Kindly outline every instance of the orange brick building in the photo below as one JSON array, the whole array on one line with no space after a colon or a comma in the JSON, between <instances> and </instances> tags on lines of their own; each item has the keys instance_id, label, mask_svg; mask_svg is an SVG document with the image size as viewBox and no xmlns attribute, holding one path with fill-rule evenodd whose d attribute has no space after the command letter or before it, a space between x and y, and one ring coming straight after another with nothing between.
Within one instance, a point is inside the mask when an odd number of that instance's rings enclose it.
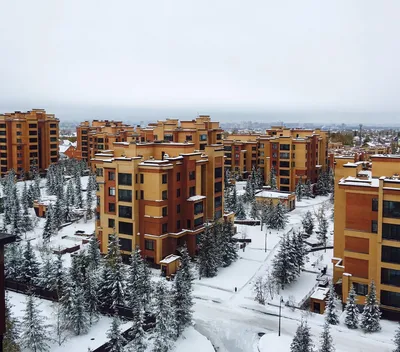
<instances>
[{"instance_id":1,"label":"orange brick building","mask_svg":"<svg viewBox=\"0 0 400 352\"><path fill-rule=\"evenodd\" d=\"M122 253L128 256L137 244L146 258L158 265L167 255L174 254L177 248L187 242L189 252L193 255L196 251L200 235L204 230L205 223L223 218L223 200L224 182L223 166L224 152L221 144L206 145L202 151L197 151L195 143L186 142L114 142L111 150L96 154L92 161L92 165L96 170L99 187L97 194L96 233L101 243L101 251L106 253L109 234L116 230L119 235Z\"/></svg>"},{"instance_id":2,"label":"orange brick building","mask_svg":"<svg viewBox=\"0 0 400 352\"><path fill-rule=\"evenodd\" d=\"M358 304L363 304L368 290L368 284L374 279L382 310L389 312L400 312L400 160L400 156L388 155L375 155L371 157L372 169L367 162L349 162L335 167L335 200L334 247L334 282L342 286L342 301L346 302L349 289L354 285L358 298Z\"/></svg>"},{"instance_id":3,"label":"orange brick building","mask_svg":"<svg viewBox=\"0 0 400 352\"><path fill-rule=\"evenodd\" d=\"M58 153L59 143L59 120L52 114L47 114L45 110L41 109L32 109L31 111L0 114L0 175L4 176L9 169L14 169L18 175L23 171L28 173L32 165L37 165L42 173L52 163L56 163L59 157Z\"/></svg>"}]
</instances>

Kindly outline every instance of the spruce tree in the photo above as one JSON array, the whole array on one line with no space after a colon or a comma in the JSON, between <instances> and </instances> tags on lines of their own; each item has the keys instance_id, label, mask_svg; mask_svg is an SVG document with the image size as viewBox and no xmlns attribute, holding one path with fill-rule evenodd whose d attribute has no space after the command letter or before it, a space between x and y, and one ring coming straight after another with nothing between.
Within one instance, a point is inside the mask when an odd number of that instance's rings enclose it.
<instances>
[{"instance_id":1,"label":"spruce tree","mask_svg":"<svg viewBox=\"0 0 400 352\"><path fill-rule=\"evenodd\" d=\"M303 237L300 232L296 233L294 232L291 237L291 241L292 257L293 255L295 265L297 269L299 275L304 268L307 258L307 256L308 252L304 242Z\"/></svg>"},{"instance_id":2,"label":"spruce tree","mask_svg":"<svg viewBox=\"0 0 400 352\"><path fill-rule=\"evenodd\" d=\"M235 212L237 210L238 200L236 186L235 184L232 188L232 193L229 200L230 202L230 206L229 210Z\"/></svg>"},{"instance_id":3,"label":"spruce tree","mask_svg":"<svg viewBox=\"0 0 400 352\"><path fill-rule=\"evenodd\" d=\"M55 283L53 281L53 277L52 273L54 269L54 262L51 254L47 254L44 258L40 268L39 276L36 280L37 285L47 290L51 290L55 287Z\"/></svg>"},{"instance_id":4,"label":"spruce tree","mask_svg":"<svg viewBox=\"0 0 400 352\"><path fill-rule=\"evenodd\" d=\"M143 328L144 320L144 311L140 300L136 300L131 306L132 312L132 328L130 334L131 338L131 342L128 346L128 351L130 347L131 351L141 352L146 352L146 344L145 333Z\"/></svg>"},{"instance_id":5,"label":"spruce tree","mask_svg":"<svg viewBox=\"0 0 400 352\"><path fill-rule=\"evenodd\" d=\"M297 275L297 270L294 257L290 248L290 243L287 235L283 235L280 244L279 250L273 261L273 275L282 289L287 285L294 281Z\"/></svg>"},{"instance_id":6,"label":"spruce tree","mask_svg":"<svg viewBox=\"0 0 400 352\"><path fill-rule=\"evenodd\" d=\"M126 339L124 338L120 329L120 324L119 319L118 317L114 317L112 321L110 329L107 331L107 335L106 335L109 340L108 344L107 351L112 352L122 352L125 350L124 347L126 343Z\"/></svg>"},{"instance_id":7,"label":"spruce tree","mask_svg":"<svg viewBox=\"0 0 400 352\"><path fill-rule=\"evenodd\" d=\"M325 322L323 331L320 338L320 347L319 352L334 352L335 350L332 337L330 333L330 327L328 323L326 322Z\"/></svg>"},{"instance_id":8,"label":"spruce tree","mask_svg":"<svg viewBox=\"0 0 400 352\"><path fill-rule=\"evenodd\" d=\"M297 201L301 201L303 197L304 192L304 188L302 180L302 179L301 175L296 185L295 191L297 199Z\"/></svg>"},{"instance_id":9,"label":"spruce tree","mask_svg":"<svg viewBox=\"0 0 400 352\"><path fill-rule=\"evenodd\" d=\"M222 264L225 268L230 265L237 260L238 256L236 243L233 241L234 231L233 225L231 221L224 221L222 228L222 247L220 247L220 253Z\"/></svg>"},{"instance_id":10,"label":"spruce tree","mask_svg":"<svg viewBox=\"0 0 400 352\"><path fill-rule=\"evenodd\" d=\"M49 326L45 323L46 319L45 317L41 315L41 311L39 310L38 305L34 300L32 294L28 294L26 302L26 306L22 320L21 343L21 347L31 350L34 352L45 352L50 350L48 342L50 340L48 330Z\"/></svg>"},{"instance_id":11,"label":"spruce tree","mask_svg":"<svg viewBox=\"0 0 400 352\"><path fill-rule=\"evenodd\" d=\"M98 269L100 264L101 258L101 254L99 244L99 242L95 234L92 234L89 241L88 252L89 268L93 270L94 270Z\"/></svg>"},{"instance_id":12,"label":"spruce tree","mask_svg":"<svg viewBox=\"0 0 400 352\"><path fill-rule=\"evenodd\" d=\"M376 332L381 330L380 322L381 314L380 310L379 303L376 296L376 288L373 280L370 285L369 290L361 317L361 321L360 326L364 332Z\"/></svg>"},{"instance_id":13,"label":"spruce tree","mask_svg":"<svg viewBox=\"0 0 400 352\"><path fill-rule=\"evenodd\" d=\"M60 347L67 339L68 337L67 327L64 320L63 309L61 304L57 302L56 302L54 303L53 304L53 311L54 321L55 319L53 326L53 333L56 337L52 339L55 340Z\"/></svg>"},{"instance_id":14,"label":"spruce tree","mask_svg":"<svg viewBox=\"0 0 400 352\"><path fill-rule=\"evenodd\" d=\"M54 217L53 208L51 204L48 204L46 214L46 218L45 225L43 229L42 237L45 242L49 242L52 235L54 235L54 231L53 233L54 227Z\"/></svg>"},{"instance_id":15,"label":"spruce tree","mask_svg":"<svg viewBox=\"0 0 400 352\"><path fill-rule=\"evenodd\" d=\"M71 303L72 301L70 316L70 326L75 334L76 335L81 335L87 333L89 329L89 319L86 307L87 302L86 302L83 288L79 285L76 285L72 292Z\"/></svg>"},{"instance_id":16,"label":"spruce tree","mask_svg":"<svg viewBox=\"0 0 400 352\"><path fill-rule=\"evenodd\" d=\"M356 304L356 293L354 289L354 286L352 285L350 290L348 294L347 301L345 309L345 324L348 328L352 329L356 329L358 328L359 318L359 312L358 308Z\"/></svg>"},{"instance_id":17,"label":"spruce tree","mask_svg":"<svg viewBox=\"0 0 400 352\"><path fill-rule=\"evenodd\" d=\"M307 322L302 320L296 331L295 335L290 347L290 351L293 352L313 352L313 346L311 338L310 328L307 323Z\"/></svg>"},{"instance_id":18,"label":"spruce tree","mask_svg":"<svg viewBox=\"0 0 400 352\"><path fill-rule=\"evenodd\" d=\"M251 218L255 220L257 220L259 217L259 206L254 197L251 202L250 215Z\"/></svg>"},{"instance_id":19,"label":"spruce tree","mask_svg":"<svg viewBox=\"0 0 400 352\"><path fill-rule=\"evenodd\" d=\"M288 216L286 208L280 203L282 202L278 202L278 203L274 208L271 218L270 227L277 230L281 230L285 229L286 226L289 220L288 221Z\"/></svg>"},{"instance_id":20,"label":"spruce tree","mask_svg":"<svg viewBox=\"0 0 400 352\"><path fill-rule=\"evenodd\" d=\"M55 229L56 233L60 227L65 221L65 215L63 205L63 201L61 197L57 197L57 199L54 205L53 212L53 228Z\"/></svg>"},{"instance_id":21,"label":"spruce tree","mask_svg":"<svg viewBox=\"0 0 400 352\"><path fill-rule=\"evenodd\" d=\"M322 213L319 221L319 225L318 228L319 232L317 236L318 239L324 246L326 248L328 237L328 222L324 213Z\"/></svg>"},{"instance_id":22,"label":"spruce tree","mask_svg":"<svg viewBox=\"0 0 400 352\"><path fill-rule=\"evenodd\" d=\"M23 259L23 254L21 242L15 242L6 245L5 248L5 277L12 280L20 280L22 273L21 271L24 258Z\"/></svg>"},{"instance_id":23,"label":"spruce tree","mask_svg":"<svg viewBox=\"0 0 400 352\"><path fill-rule=\"evenodd\" d=\"M35 200L39 201L41 198L40 181L41 181L40 176L35 167L34 172L34 192Z\"/></svg>"},{"instance_id":24,"label":"spruce tree","mask_svg":"<svg viewBox=\"0 0 400 352\"><path fill-rule=\"evenodd\" d=\"M6 330L4 335L3 344L3 350L10 352L20 352L19 339L20 334L18 320L13 316L11 308L12 307L6 295L5 306L5 324Z\"/></svg>"},{"instance_id":25,"label":"spruce tree","mask_svg":"<svg viewBox=\"0 0 400 352\"><path fill-rule=\"evenodd\" d=\"M304 230L308 235L312 235L314 227L314 221L312 213L309 211L307 211L304 216L302 220L302 225Z\"/></svg>"},{"instance_id":26,"label":"spruce tree","mask_svg":"<svg viewBox=\"0 0 400 352\"><path fill-rule=\"evenodd\" d=\"M199 258L199 277L212 277L217 274L218 266L218 261L215 256L214 239L214 234L212 228L206 226L204 231L201 236L200 240L199 251L198 260Z\"/></svg>"},{"instance_id":27,"label":"spruce tree","mask_svg":"<svg viewBox=\"0 0 400 352\"><path fill-rule=\"evenodd\" d=\"M154 329L154 333L155 339L153 352L168 352L172 348L173 342L173 338L176 336L175 331L174 323L174 319L171 307L171 303L170 293L165 284L164 281L158 281L155 292L155 305L156 325Z\"/></svg>"},{"instance_id":28,"label":"spruce tree","mask_svg":"<svg viewBox=\"0 0 400 352\"><path fill-rule=\"evenodd\" d=\"M39 274L39 265L32 247L30 241L27 241L23 254L23 259L21 267L21 281L29 285L33 285L35 282Z\"/></svg>"},{"instance_id":29,"label":"spruce tree","mask_svg":"<svg viewBox=\"0 0 400 352\"><path fill-rule=\"evenodd\" d=\"M66 275L63 265L62 255L60 251L59 252L56 256L52 270L50 273L50 281L52 284L51 290L56 290L58 295L60 294L62 290L62 286Z\"/></svg>"},{"instance_id":30,"label":"spruce tree","mask_svg":"<svg viewBox=\"0 0 400 352\"><path fill-rule=\"evenodd\" d=\"M100 273L99 284L99 296L98 296L101 306L106 307L104 308L109 308L111 307L113 303L112 290L112 275L111 268L107 263L105 260L103 260L101 269Z\"/></svg>"},{"instance_id":31,"label":"spruce tree","mask_svg":"<svg viewBox=\"0 0 400 352\"><path fill-rule=\"evenodd\" d=\"M25 234L33 229L33 226L31 218L29 214L29 210L28 206L24 203L23 206L23 212L21 222L21 226L22 230Z\"/></svg>"},{"instance_id":32,"label":"spruce tree","mask_svg":"<svg viewBox=\"0 0 400 352\"><path fill-rule=\"evenodd\" d=\"M86 310L88 314L89 324L91 325L98 320L99 314L99 310L100 304L98 294L99 291L98 284L99 279L97 271L91 269L87 274L84 280L84 284L83 286L86 305Z\"/></svg>"},{"instance_id":33,"label":"spruce tree","mask_svg":"<svg viewBox=\"0 0 400 352\"><path fill-rule=\"evenodd\" d=\"M241 199L238 201L236 209L236 217L238 220L242 220L246 219L246 215L243 204L242 200L242 196Z\"/></svg>"},{"instance_id":34,"label":"spruce tree","mask_svg":"<svg viewBox=\"0 0 400 352\"><path fill-rule=\"evenodd\" d=\"M68 183L67 187L66 198L69 200L67 201L70 206L75 206L75 192L73 186L72 180L69 180Z\"/></svg>"},{"instance_id":35,"label":"spruce tree","mask_svg":"<svg viewBox=\"0 0 400 352\"><path fill-rule=\"evenodd\" d=\"M313 192L311 182L312 181L308 180L307 181L304 188L304 197L309 198L313 197Z\"/></svg>"},{"instance_id":36,"label":"spruce tree","mask_svg":"<svg viewBox=\"0 0 400 352\"><path fill-rule=\"evenodd\" d=\"M329 291L326 303L325 312L325 318L326 322L332 325L338 325L339 323L339 319L337 310L336 306L336 302L337 300L333 282L331 282L329 287Z\"/></svg>"},{"instance_id":37,"label":"spruce tree","mask_svg":"<svg viewBox=\"0 0 400 352\"><path fill-rule=\"evenodd\" d=\"M251 181L251 177L248 177L246 183L245 192L243 196L243 200L247 203L249 203L253 201L254 197L254 190L253 185Z\"/></svg>"},{"instance_id":38,"label":"spruce tree","mask_svg":"<svg viewBox=\"0 0 400 352\"><path fill-rule=\"evenodd\" d=\"M400 326L398 326L395 333L394 339L393 341L395 345L395 349L391 352L400 352Z\"/></svg>"},{"instance_id":39,"label":"spruce tree","mask_svg":"<svg viewBox=\"0 0 400 352\"><path fill-rule=\"evenodd\" d=\"M22 226L22 222L21 211L18 193L17 189L14 184L12 195L12 200L11 204L12 208L11 213L11 220L12 230L11 228L12 233L18 237L20 237L23 231Z\"/></svg>"},{"instance_id":40,"label":"spruce tree","mask_svg":"<svg viewBox=\"0 0 400 352\"><path fill-rule=\"evenodd\" d=\"M77 176L79 177L75 177L75 191L74 195L75 201L75 206L80 209L84 208L83 207L82 190L81 177Z\"/></svg>"},{"instance_id":41,"label":"spruce tree","mask_svg":"<svg viewBox=\"0 0 400 352\"><path fill-rule=\"evenodd\" d=\"M276 173L276 172L274 167L272 167L270 171L269 180L269 185L272 191L273 190L277 190Z\"/></svg>"}]
</instances>

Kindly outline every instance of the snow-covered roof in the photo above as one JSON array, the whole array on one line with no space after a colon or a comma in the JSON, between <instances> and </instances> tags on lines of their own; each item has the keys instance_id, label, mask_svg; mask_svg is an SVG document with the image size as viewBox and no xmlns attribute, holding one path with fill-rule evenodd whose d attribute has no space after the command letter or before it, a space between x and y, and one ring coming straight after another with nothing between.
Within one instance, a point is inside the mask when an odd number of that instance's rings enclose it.
<instances>
[{"instance_id":1,"label":"snow-covered roof","mask_svg":"<svg viewBox=\"0 0 400 352\"><path fill-rule=\"evenodd\" d=\"M273 198L284 199L288 199L291 194L290 193L286 193L275 191L264 190L255 194L256 197L265 198Z\"/></svg>"},{"instance_id":2,"label":"snow-covered roof","mask_svg":"<svg viewBox=\"0 0 400 352\"><path fill-rule=\"evenodd\" d=\"M64 145L59 145L59 152L61 153L65 153L71 146L72 145L68 145L62 144Z\"/></svg>"},{"instance_id":3,"label":"snow-covered roof","mask_svg":"<svg viewBox=\"0 0 400 352\"><path fill-rule=\"evenodd\" d=\"M325 300L327 295L329 291L329 288L321 287L317 287L313 294L312 294L310 298L312 299L321 300Z\"/></svg>"},{"instance_id":4,"label":"snow-covered roof","mask_svg":"<svg viewBox=\"0 0 400 352\"><path fill-rule=\"evenodd\" d=\"M198 195L190 197L186 200L189 201L198 201L206 198L206 196Z\"/></svg>"},{"instance_id":5,"label":"snow-covered roof","mask_svg":"<svg viewBox=\"0 0 400 352\"><path fill-rule=\"evenodd\" d=\"M180 259L181 257L176 255L170 254L172 255L169 255L162 260L161 259L160 264L169 264L175 261Z\"/></svg>"},{"instance_id":6,"label":"snow-covered roof","mask_svg":"<svg viewBox=\"0 0 400 352\"><path fill-rule=\"evenodd\" d=\"M373 178L367 179L361 179L350 176L349 176L345 178L344 178L339 181L339 185L361 186L364 187L374 187L378 188L379 186L379 179L371 179Z\"/></svg>"}]
</instances>

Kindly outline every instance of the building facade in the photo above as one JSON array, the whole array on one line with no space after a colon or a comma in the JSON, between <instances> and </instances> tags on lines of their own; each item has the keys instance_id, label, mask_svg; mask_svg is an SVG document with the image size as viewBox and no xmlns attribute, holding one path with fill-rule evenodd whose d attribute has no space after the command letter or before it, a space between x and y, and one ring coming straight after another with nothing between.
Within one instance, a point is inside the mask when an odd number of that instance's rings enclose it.
<instances>
[{"instance_id":1,"label":"building facade","mask_svg":"<svg viewBox=\"0 0 400 352\"><path fill-rule=\"evenodd\" d=\"M0 114L0 173L3 177L9 169L14 169L19 176L23 172L29 172L32 166L37 166L41 172L45 171L51 163L57 163L59 156L59 120L52 114L47 114L45 110L41 109L34 109L27 112L19 112Z\"/></svg>"},{"instance_id":2,"label":"building facade","mask_svg":"<svg viewBox=\"0 0 400 352\"><path fill-rule=\"evenodd\" d=\"M391 155L375 155L371 157L372 169L364 162L349 162L335 168L335 200L334 209L335 213L334 234L334 282L342 286L342 299L345 304L350 286L354 285L358 298L358 304L363 304L368 290L368 285L372 280L376 283L377 295L383 311L390 312L400 312L400 181L399 177L400 169L400 157Z\"/></svg>"},{"instance_id":3,"label":"building facade","mask_svg":"<svg viewBox=\"0 0 400 352\"><path fill-rule=\"evenodd\" d=\"M328 149L328 132L318 130L292 129L281 127L273 127L265 132L267 134L234 134L230 135L224 140L225 160L225 167L232 173L245 177L251 171L253 167L261 169L264 176L264 180L268 182L272 167L275 170L278 190L289 192L294 192L297 183L301 177L303 182L309 180L314 184L322 170L327 170L329 166Z\"/></svg>"},{"instance_id":4,"label":"building facade","mask_svg":"<svg viewBox=\"0 0 400 352\"><path fill-rule=\"evenodd\" d=\"M167 256L175 253L177 248L186 242L191 255L195 254L201 233L205 230L205 224L223 218L223 200L224 180L223 165L224 153L222 145L206 145L203 151L197 151L195 143L187 142L155 142L114 142L112 150L96 154L92 161L92 165L96 170L98 186L96 220L96 232L101 244L101 252L106 253L109 235L115 231L119 234L122 253L128 255L136 246L140 247L144 256L157 265Z\"/></svg>"}]
</instances>

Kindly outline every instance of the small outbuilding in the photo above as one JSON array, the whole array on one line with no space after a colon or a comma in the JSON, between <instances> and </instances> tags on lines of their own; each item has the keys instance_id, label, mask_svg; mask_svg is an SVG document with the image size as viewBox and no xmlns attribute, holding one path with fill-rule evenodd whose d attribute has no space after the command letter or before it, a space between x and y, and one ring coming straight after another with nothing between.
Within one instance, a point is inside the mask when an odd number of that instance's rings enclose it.
<instances>
[{"instance_id":1,"label":"small outbuilding","mask_svg":"<svg viewBox=\"0 0 400 352\"><path fill-rule=\"evenodd\" d=\"M310 297L310 311L315 313L322 314L324 313L325 309L326 301L329 290L329 287L317 287L314 292Z\"/></svg>"},{"instance_id":2,"label":"small outbuilding","mask_svg":"<svg viewBox=\"0 0 400 352\"><path fill-rule=\"evenodd\" d=\"M260 191L255 194L255 198L258 203L266 203L272 201L272 205L277 205L279 202L286 207L287 211L291 211L295 209L295 203L296 197L294 193L278 191L272 191L268 185Z\"/></svg>"},{"instance_id":3,"label":"small outbuilding","mask_svg":"<svg viewBox=\"0 0 400 352\"><path fill-rule=\"evenodd\" d=\"M180 258L182 257L172 254L165 257L165 258L160 261L161 268L161 272L162 276L166 276L167 277L172 275L175 274L178 269L180 265Z\"/></svg>"}]
</instances>

